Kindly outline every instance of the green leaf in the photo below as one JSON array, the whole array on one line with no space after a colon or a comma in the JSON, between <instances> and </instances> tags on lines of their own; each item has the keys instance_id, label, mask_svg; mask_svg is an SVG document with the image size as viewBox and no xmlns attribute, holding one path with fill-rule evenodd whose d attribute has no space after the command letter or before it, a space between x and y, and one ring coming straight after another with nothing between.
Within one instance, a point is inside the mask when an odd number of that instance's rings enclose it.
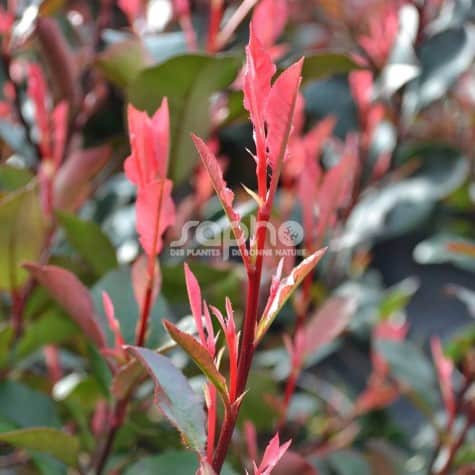
<instances>
[{"instance_id":1,"label":"green leaf","mask_svg":"<svg viewBox=\"0 0 475 475\"><path fill-rule=\"evenodd\" d=\"M4 442L19 448L39 451L53 456L70 466L75 466L77 462L77 458L79 450L79 442L77 438L63 431L45 427L35 427L33 428L17 430L0 434L0 441Z\"/></svg>"},{"instance_id":2,"label":"green leaf","mask_svg":"<svg viewBox=\"0 0 475 475\"><path fill-rule=\"evenodd\" d=\"M25 261L38 261L43 246L46 228L41 207L36 184L32 182L27 186L9 194L0 199L0 289L11 290L22 286L28 278L28 273L20 266Z\"/></svg>"},{"instance_id":3,"label":"green leaf","mask_svg":"<svg viewBox=\"0 0 475 475\"><path fill-rule=\"evenodd\" d=\"M387 362L394 377L402 383L406 385L421 396L432 398L435 390L435 375L431 364L422 352L414 345L407 341L395 341L381 340L376 342L376 350L384 359Z\"/></svg>"},{"instance_id":4,"label":"green leaf","mask_svg":"<svg viewBox=\"0 0 475 475\"><path fill-rule=\"evenodd\" d=\"M13 424L20 427L50 426L55 427L59 427L60 423L54 402L51 398L20 383L12 381L5 381L0 384L0 418Z\"/></svg>"},{"instance_id":5,"label":"green leaf","mask_svg":"<svg viewBox=\"0 0 475 475\"><path fill-rule=\"evenodd\" d=\"M406 307L419 287L419 284L416 278L407 278L390 289L385 294L379 306L380 318L384 320L388 318L392 315Z\"/></svg>"},{"instance_id":6,"label":"green leaf","mask_svg":"<svg viewBox=\"0 0 475 475\"><path fill-rule=\"evenodd\" d=\"M139 311L132 286L131 277L131 272L129 267L123 266L108 273L99 280L91 290L92 297L96 308L104 323L106 318L103 311L102 298L102 292L106 291L114 304L116 312L116 317L120 324L122 334L126 342L131 343L135 342L135 335L136 327ZM161 340L166 333L162 324L162 318L167 317L173 317L164 298L160 294L151 310L147 340L147 345L153 347L158 346ZM112 337L107 325L104 325L104 330Z\"/></svg>"},{"instance_id":7,"label":"green leaf","mask_svg":"<svg viewBox=\"0 0 475 475\"><path fill-rule=\"evenodd\" d=\"M126 40L114 43L108 47L104 52L99 55L96 63L98 67L102 72L106 78L119 87L125 87L131 83L150 62L147 52L144 47L142 41L137 38L130 38Z\"/></svg>"},{"instance_id":8,"label":"green leaf","mask_svg":"<svg viewBox=\"0 0 475 475\"><path fill-rule=\"evenodd\" d=\"M247 420L251 420L260 433L266 433L272 431L278 415L276 407L269 403L270 398L276 400L278 392L277 384L269 373L263 371L255 370L250 373L250 375L247 386L248 390L244 398L240 409L238 423L240 427Z\"/></svg>"},{"instance_id":9,"label":"green leaf","mask_svg":"<svg viewBox=\"0 0 475 475\"><path fill-rule=\"evenodd\" d=\"M337 53L322 53L306 57L303 65L302 76L304 82L312 80L317 80L325 78L329 76L348 73L352 71L362 69L356 62L346 55Z\"/></svg>"},{"instance_id":10,"label":"green leaf","mask_svg":"<svg viewBox=\"0 0 475 475\"><path fill-rule=\"evenodd\" d=\"M79 253L91 267L97 276L101 276L111 270L117 267L117 262L115 250L108 237L95 222L83 220L72 214L64 212L57 212L57 216L59 223L65 232L68 241Z\"/></svg>"},{"instance_id":11,"label":"green leaf","mask_svg":"<svg viewBox=\"0 0 475 475\"><path fill-rule=\"evenodd\" d=\"M145 457L128 467L123 475L159 475L182 474L192 474L196 472L198 468L198 462L196 456L190 452L174 450L170 450L160 455ZM221 472L222 475L236 475L235 471L231 469L229 465L225 463Z\"/></svg>"},{"instance_id":12,"label":"green leaf","mask_svg":"<svg viewBox=\"0 0 475 475\"><path fill-rule=\"evenodd\" d=\"M10 350L14 335L13 328L10 324L6 326L3 326L0 330L0 368L5 367L9 357Z\"/></svg>"},{"instance_id":13,"label":"green leaf","mask_svg":"<svg viewBox=\"0 0 475 475\"><path fill-rule=\"evenodd\" d=\"M228 391L225 378L219 372L213 360L207 350L191 335L180 330L169 321L164 321L165 326L170 335L177 343L193 360L203 373L213 384L222 396L226 404L229 400Z\"/></svg>"},{"instance_id":14,"label":"green leaf","mask_svg":"<svg viewBox=\"0 0 475 475\"><path fill-rule=\"evenodd\" d=\"M267 303L266 307L257 327L256 335L255 339L256 343L260 341L267 331L283 306L303 280L314 268L324 254L326 249L320 249L306 258L290 272L290 274L281 280L277 290Z\"/></svg>"},{"instance_id":15,"label":"green leaf","mask_svg":"<svg viewBox=\"0 0 475 475\"><path fill-rule=\"evenodd\" d=\"M33 176L29 170L25 168L20 168L10 165L4 164L0 166L0 191L4 190L9 191L13 191L17 189L27 185L33 177Z\"/></svg>"},{"instance_id":16,"label":"green leaf","mask_svg":"<svg viewBox=\"0 0 475 475\"><path fill-rule=\"evenodd\" d=\"M242 62L240 57L232 56L210 56L194 54L176 56L157 66L143 70L128 88L129 101L136 107L147 110L150 115L157 110L164 96L168 98L170 109L171 133L171 146L169 175L175 183L181 183L189 176L196 162L197 155L190 137L191 132L204 138L208 135L211 126L208 112L210 96L215 92L227 87L234 79Z\"/></svg>"},{"instance_id":17,"label":"green leaf","mask_svg":"<svg viewBox=\"0 0 475 475\"><path fill-rule=\"evenodd\" d=\"M39 319L29 324L19 341L15 351L15 358L23 358L40 349L44 346L50 344L60 344L77 335L78 327L66 317L54 313L44 315Z\"/></svg>"},{"instance_id":18,"label":"green leaf","mask_svg":"<svg viewBox=\"0 0 475 475\"><path fill-rule=\"evenodd\" d=\"M112 381L112 376L111 371L104 358L94 345L88 343L88 349L89 359L91 366L91 370L103 394L108 398L110 393L110 388Z\"/></svg>"},{"instance_id":19,"label":"green leaf","mask_svg":"<svg viewBox=\"0 0 475 475\"><path fill-rule=\"evenodd\" d=\"M332 469L334 470L337 475L367 475L372 472L371 468L363 456L352 450L342 450L330 455L327 460Z\"/></svg>"},{"instance_id":20,"label":"green leaf","mask_svg":"<svg viewBox=\"0 0 475 475\"><path fill-rule=\"evenodd\" d=\"M193 391L184 375L171 363L169 359L148 349L129 346L128 350L141 361L155 383L155 401L159 408L174 426L178 429L187 445L200 454L204 454L206 439L205 423L206 419L201 398Z\"/></svg>"}]
</instances>

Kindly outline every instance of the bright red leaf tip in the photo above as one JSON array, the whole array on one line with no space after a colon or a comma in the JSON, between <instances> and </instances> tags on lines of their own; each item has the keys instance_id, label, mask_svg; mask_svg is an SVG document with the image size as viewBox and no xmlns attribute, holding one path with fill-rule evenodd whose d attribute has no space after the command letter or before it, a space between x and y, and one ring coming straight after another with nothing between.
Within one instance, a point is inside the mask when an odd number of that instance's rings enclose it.
<instances>
[{"instance_id":1,"label":"bright red leaf tip","mask_svg":"<svg viewBox=\"0 0 475 475\"><path fill-rule=\"evenodd\" d=\"M199 286L199 283L187 264L185 262L184 266L185 274L185 279L188 297L192 314L194 318L198 333L199 338L202 343L206 342L206 338L203 325L203 319L201 290Z\"/></svg>"},{"instance_id":2,"label":"bright red leaf tip","mask_svg":"<svg viewBox=\"0 0 475 475\"><path fill-rule=\"evenodd\" d=\"M254 475L270 475L272 471L288 449L291 444L291 439L282 445L280 445L279 435L276 434L269 443L266 448L260 465L258 468L254 462Z\"/></svg>"},{"instance_id":3,"label":"bright red leaf tip","mask_svg":"<svg viewBox=\"0 0 475 475\"><path fill-rule=\"evenodd\" d=\"M261 0L254 9L252 19L252 23L263 46L269 48L274 45L274 44L284 29L288 19L288 9L287 0Z\"/></svg>"},{"instance_id":4,"label":"bright red leaf tip","mask_svg":"<svg viewBox=\"0 0 475 475\"><path fill-rule=\"evenodd\" d=\"M135 108L131 105L128 106L128 123L131 148L131 155L126 159L124 167L126 175L130 181L140 187L142 187L158 179L162 179L166 178L168 166L169 146L169 116L168 103L166 98L164 98L160 107L151 118L146 112L140 111Z\"/></svg>"},{"instance_id":5,"label":"bright red leaf tip","mask_svg":"<svg viewBox=\"0 0 475 475\"><path fill-rule=\"evenodd\" d=\"M119 322L116 318L113 304L108 293L104 291L102 292L102 296L104 311L106 315L108 322L110 328L114 335L115 339L115 343L116 349L122 348L125 343L122 335Z\"/></svg>"},{"instance_id":6,"label":"bright red leaf tip","mask_svg":"<svg viewBox=\"0 0 475 475\"><path fill-rule=\"evenodd\" d=\"M450 418L453 418L455 414L455 399L454 390L452 382L452 375L454 370L454 366L452 361L444 355L440 339L434 337L431 340L431 349L433 358L436 368L440 387L443 401L447 412Z\"/></svg>"},{"instance_id":7,"label":"bright red leaf tip","mask_svg":"<svg viewBox=\"0 0 475 475\"><path fill-rule=\"evenodd\" d=\"M287 142L291 132L299 86L301 81L301 74L303 63L303 58L288 68L280 75L272 86L266 105L264 115L267 126L267 147L269 151L269 165L273 169L285 158Z\"/></svg>"},{"instance_id":8,"label":"bright red leaf tip","mask_svg":"<svg viewBox=\"0 0 475 475\"><path fill-rule=\"evenodd\" d=\"M248 261L248 254L245 243L246 239L241 226L241 216L233 208L234 193L228 188L223 176L223 172L215 156L210 149L202 139L192 133L192 139L203 163L208 172L214 188L222 207L226 214L230 223L233 233L245 264L247 267Z\"/></svg>"},{"instance_id":9,"label":"bright red leaf tip","mask_svg":"<svg viewBox=\"0 0 475 475\"><path fill-rule=\"evenodd\" d=\"M152 117L130 105L128 109L128 118L131 149L131 154L126 160L124 167L126 175L130 181L137 185L138 189L136 206L137 220L137 229L142 246L149 257L154 257L161 251L163 232L175 222L175 208L171 196L172 182L166 179L168 165L169 145L169 115L167 99L164 98L160 107Z\"/></svg>"}]
</instances>

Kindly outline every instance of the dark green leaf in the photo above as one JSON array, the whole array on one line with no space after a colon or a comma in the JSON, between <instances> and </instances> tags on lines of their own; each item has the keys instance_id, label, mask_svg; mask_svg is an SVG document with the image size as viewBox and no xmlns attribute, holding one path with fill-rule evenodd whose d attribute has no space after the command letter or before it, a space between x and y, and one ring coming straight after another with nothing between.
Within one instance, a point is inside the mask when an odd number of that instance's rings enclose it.
<instances>
[{"instance_id":1,"label":"dark green leaf","mask_svg":"<svg viewBox=\"0 0 475 475\"><path fill-rule=\"evenodd\" d=\"M171 147L169 176L177 183L183 182L190 174L196 162L197 155L190 137L191 132L206 139L210 129L210 121L208 112L210 96L215 92L227 87L234 79L241 64L241 58L233 56L219 56L213 57L194 54L176 56L159 65L142 71L128 88L129 98L133 105L141 109L145 109L151 114L155 112L159 106L163 97L167 97L169 102L171 118Z\"/></svg>"},{"instance_id":2,"label":"dark green leaf","mask_svg":"<svg viewBox=\"0 0 475 475\"><path fill-rule=\"evenodd\" d=\"M72 214L64 212L57 212L58 221L65 232L68 241L80 254L94 271L97 276L101 276L111 270L118 266L115 251L109 239L97 224L91 221L85 221Z\"/></svg>"},{"instance_id":3,"label":"dark green leaf","mask_svg":"<svg viewBox=\"0 0 475 475\"><path fill-rule=\"evenodd\" d=\"M39 319L29 324L21 337L15 350L15 358L23 358L40 349L44 346L50 344L59 344L77 335L78 327L68 319L60 315L52 313L44 315Z\"/></svg>"},{"instance_id":4,"label":"dark green leaf","mask_svg":"<svg viewBox=\"0 0 475 475\"><path fill-rule=\"evenodd\" d=\"M173 365L169 359L148 349L135 347L129 347L129 351L140 360L152 378L156 386L155 401L159 408L174 426L178 429L187 445L200 454L204 453L206 440L205 423L206 419L201 398L193 391L184 375Z\"/></svg>"},{"instance_id":5,"label":"dark green leaf","mask_svg":"<svg viewBox=\"0 0 475 475\"><path fill-rule=\"evenodd\" d=\"M27 185L33 177L30 171L26 168L20 168L10 165L4 164L0 166L0 191L4 190L9 191L13 191L19 188Z\"/></svg>"},{"instance_id":6,"label":"dark green leaf","mask_svg":"<svg viewBox=\"0 0 475 475\"><path fill-rule=\"evenodd\" d=\"M0 434L0 441L4 442L19 448L34 450L42 452L51 455L69 465L76 466L79 447L79 441L74 436L62 431L45 427L34 427L34 428L15 430L17 431L5 432Z\"/></svg>"},{"instance_id":7,"label":"dark green leaf","mask_svg":"<svg viewBox=\"0 0 475 475\"><path fill-rule=\"evenodd\" d=\"M50 426L59 428L60 424L54 403L49 397L42 393L35 391L20 383L11 381L5 381L0 384L0 418L21 427Z\"/></svg>"},{"instance_id":8,"label":"dark green leaf","mask_svg":"<svg viewBox=\"0 0 475 475\"><path fill-rule=\"evenodd\" d=\"M108 47L104 52L100 54L97 60L97 65L108 80L120 87L125 87L133 81L138 75L150 62L146 51L140 38L130 38L126 40L114 43Z\"/></svg>"}]
</instances>

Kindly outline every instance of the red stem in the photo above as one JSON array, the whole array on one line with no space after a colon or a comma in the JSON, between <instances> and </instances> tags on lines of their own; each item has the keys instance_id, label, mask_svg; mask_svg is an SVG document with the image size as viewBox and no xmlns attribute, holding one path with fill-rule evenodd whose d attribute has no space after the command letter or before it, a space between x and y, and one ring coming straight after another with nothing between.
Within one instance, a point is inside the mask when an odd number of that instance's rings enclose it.
<instances>
[{"instance_id":1,"label":"red stem","mask_svg":"<svg viewBox=\"0 0 475 475\"><path fill-rule=\"evenodd\" d=\"M152 304L153 288L153 276L151 276L148 281L141 313L137 330L136 343L137 346L143 346L144 344L148 327L148 323Z\"/></svg>"},{"instance_id":2,"label":"red stem","mask_svg":"<svg viewBox=\"0 0 475 475\"><path fill-rule=\"evenodd\" d=\"M208 33L207 48L207 52L212 53L216 52L217 46L217 38L219 31L221 21L222 17L223 4L223 0L212 0L211 3L210 17Z\"/></svg>"},{"instance_id":3,"label":"red stem","mask_svg":"<svg viewBox=\"0 0 475 475\"><path fill-rule=\"evenodd\" d=\"M255 330L257 321L259 296L262 268L263 257L262 252L265 242L267 229L266 224L269 219L270 215L269 211L270 205L267 205L259 212L257 221L258 225L256 233L256 249L257 253L254 264L251 263L248 272L248 285L246 303L246 312L244 318L242 340L241 338L238 364L237 387L237 393L238 397L244 392L246 385L254 353L254 346ZM224 462L232 436L234 428L239 411L239 406L233 406L230 408L226 409L225 417L214 456L212 465L214 470L219 474Z\"/></svg>"}]
</instances>

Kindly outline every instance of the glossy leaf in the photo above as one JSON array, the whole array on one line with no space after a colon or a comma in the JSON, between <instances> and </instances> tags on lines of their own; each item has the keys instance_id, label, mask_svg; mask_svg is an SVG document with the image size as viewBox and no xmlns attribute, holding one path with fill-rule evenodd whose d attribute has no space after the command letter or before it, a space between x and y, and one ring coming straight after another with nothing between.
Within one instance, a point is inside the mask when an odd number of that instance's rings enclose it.
<instances>
[{"instance_id":1,"label":"glossy leaf","mask_svg":"<svg viewBox=\"0 0 475 475\"><path fill-rule=\"evenodd\" d=\"M267 303L264 311L257 328L255 340L256 343L261 340L278 314L280 310L305 277L313 270L327 249L321 249L306 258L296 267L292 270L288 276L282 279L279 283L275 293L271 295Z\"/></svg>"},{"instance_id":2,"label":"glossy leaf","mask_svg":"<svg viewBox=\"0 0 475 475\"><path fill-rule=\"evenodd\" d=\"M0 289L13 290L24 284L28 277L28 273L20 266L26 261L37 261L43 248L46 226L40 204L37 188L33 182L25 187L0 198L0 226L1 230L0 237Z\"/></svg>"},{"instance_id":3,"label":"glossy leaf","mask_svg":"<svg viewBox=\"0 0 475 475\"><path fill-rule=\"evenodd\" d=\"M24 265L32 275L37 280L71 317L88 337L97 345L101 348L105 346L105 337L98 323L92 299L88 291L75 275L68 271L59 267L53 266L41 266L33 264Z\"/></svg>"},{"instance_id":4,"label":"glossy leaf","mask_svg":"<svg viewBox=\"0 0 475 475\"><path fill-rule=\"evenodd\" d=\"M72 214L64 212L57 212L58 221L65 232L67 240L79 253L93 270L97 276L101 276L117 266L117 261L114 248L108 237L95 222L83 220Z\"/></svg>"},{"instance_id":5,"label":"glossy leaf","mask_svg":"<svg viewBox=\"0 0 475 475\"><path fill-rule=\"evenodd\" d=\"M126 87L138 76L140 72L148 66L150 62L148 55L141 40L135 38L117 42L107 47L107 49L98 56L97 61L98 68L100 69L106 78L119 87Z\"/></svg>"},{"instance_id":6,"label":"glossy leaf","mask_svg":"<svg viewBox=\"0 0 475 475\"><path fill-rule=\"evenodd\" d=\"M76 325L67 318L57 314L51 313L43 316L37 320L29 324L19 340L15 350L15 354L16 358L23 358L42 348L43 346L51 344L60 344L72 338L77 335L78 329Z\"/></svg>"},{"instance_id":7,"label":"glossy leaf","mask_svg":"<svg viewBox=\"0 0 475 475\"><path fill-rule=\"evenodd\" d=\"M155 402L161 411L179 431L187 445L200 454L204 453L206 440L205 423L205 415L201 398L192 390L188 382L181 372L165 357L145 348L129 347L130 353L138 358L148 372L155 384Z\"/></svg>"},{"instance_id":8,"label":"glossy leaf","mask_svg":"<svg viewBox=\"0 0 475 475\"><path fill-rule=\"evenodd\" d=\"M163 97L168 97L171 114L170 118L171 128L171 147L169 176L176 183L181 183L189 176L195 164L196 155L190 137L190 132L202 136L206 136L210 129L210 122L208 113L202 113L208 110L210 95L228 86L236 76L240 63L240 58L230 56L212 57L197 55L178 55L157 66L148 68L141 72L128 88L129 99L134 106L152 113L159 107Z\"/></svg>"},{"instance_id":9,"label":"glossy leaf","mask_svg":"<svg viewBox=\"0 0 475 475\"><path fill-rule=\"evenodd\" d=\"M335 296L327 300L309 319L304 329L305 341L305 354L309 355L319 350L324 346L330 343L342 333L348 325L353 315L356 308L356 302L349 298Z\"/></svg>"},{"instance_id":10,"label":"glossy leaf","mask_svg":"<svg viewBox=\"0 0 475 475\"><path fill-rule=\"evenodd\" d=\"M337 53L322 53L311 56L306 56L302 71L303 82L322 79L329 76L348 73L355 70L362 69L359 65L349 57L345 55Z\"/></svg>"},{"instance_id":11,"label":"glossy leaf","mask_svg":"<svg viewBox=\"0 0 475 475\"><path fill-rule=\"evenodd\" d=\"M14 446L18 448L33 450L42 452L51 455L61 461L70 466L75 466L77 462L77 458L79 450L79 440L75 437L63 431L45 427L37 427L0 433L0 441Z\"/></svg>"},{"instance_id":12,"label":"glossy leaf","mask_svg":"<svg viewBox=\"0 0 475 475\"><path fill-rule=\"evenodd\" d=\"M165 321L164 324L171 336L177 343L193 360L204 374L210 380L220 393L225 401L228 401L229 397L225 378L221 375L206 348L196 340L193 336L181 331L174 325L171 322Z\"/></svg>"}]
</instances>

